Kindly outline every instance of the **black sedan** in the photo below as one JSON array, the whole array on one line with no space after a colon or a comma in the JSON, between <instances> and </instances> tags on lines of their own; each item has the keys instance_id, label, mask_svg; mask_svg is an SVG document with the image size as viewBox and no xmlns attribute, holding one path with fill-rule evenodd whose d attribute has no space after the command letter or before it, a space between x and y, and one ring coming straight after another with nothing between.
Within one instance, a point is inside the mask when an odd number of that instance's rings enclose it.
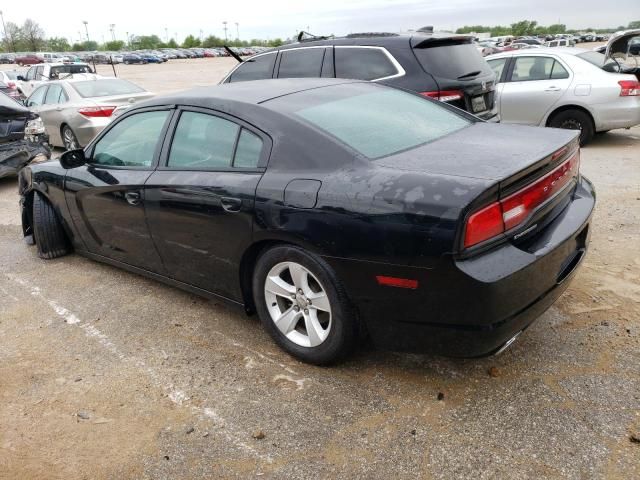
<instances>
[{"instance_id":1,"label":"black sedan","mask_svg":"<svg viewBox=\"0 0 640 480\"><path fill-rule=\"evenodd\" d=\"M72 251L208 297L221 298L258 314L265 328L280 346L301 360L322 365L344 357L365 334L379 347L407 351L427 351L456 356L480 356L502 350L563 293L587 249L595 196L591 184L580 175L577 133L572 131L486 123L456 108L414 94L372 83L332 79L289 79L225 84L154 99L129 109L82 150L66 152L59 160L23 169L20 179L23 231L28 244L35 240L41 258L53 258Z\"/></svg>"}]
</instances>

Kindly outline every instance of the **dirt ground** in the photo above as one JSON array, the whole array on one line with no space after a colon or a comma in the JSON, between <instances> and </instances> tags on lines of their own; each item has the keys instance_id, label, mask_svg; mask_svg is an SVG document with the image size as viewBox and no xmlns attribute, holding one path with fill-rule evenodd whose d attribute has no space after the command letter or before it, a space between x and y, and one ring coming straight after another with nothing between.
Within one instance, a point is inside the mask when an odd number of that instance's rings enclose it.
<instances>
[{"instance_id":1,"label":"dirt ground","mask_svg":"<svg viewBox=\"0 0 640 480\"><path fill-rule=\"evenodd\" d=\"M582 172L594 182L598 195L590 252L568 291L502 356L477 360L459 360L361 349L344 364L330 368L311 367L294 360L275 347L257 321L221 305L76 255L45 262L21 240L16 179L0 179L0 479L325 478L525 479L552 478L587 479L640 477L640 127L600 135L582 151ZM216 82L235 62L230 59L203 59L156 65L117 67L120 75L158 93Z\"/></svg>"}]
</instances>

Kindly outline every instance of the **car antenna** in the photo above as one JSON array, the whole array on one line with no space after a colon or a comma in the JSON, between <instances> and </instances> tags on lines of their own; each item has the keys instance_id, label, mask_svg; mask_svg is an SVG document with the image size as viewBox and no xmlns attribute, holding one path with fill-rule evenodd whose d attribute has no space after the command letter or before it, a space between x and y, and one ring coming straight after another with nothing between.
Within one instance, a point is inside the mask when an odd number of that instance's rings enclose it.
<instances>
[{"instance_id":1,"label":"car antenna","mask_svg":"<svg viewBox=\"0 0 640 480\"><path fill-rule=\"evenodd\" d=\"M227 45L223 45L223 47L227 52L231 56L236 59L239 63L243 63L244 61L240 56L229 47Z\"/></svg>"}]
</instances>

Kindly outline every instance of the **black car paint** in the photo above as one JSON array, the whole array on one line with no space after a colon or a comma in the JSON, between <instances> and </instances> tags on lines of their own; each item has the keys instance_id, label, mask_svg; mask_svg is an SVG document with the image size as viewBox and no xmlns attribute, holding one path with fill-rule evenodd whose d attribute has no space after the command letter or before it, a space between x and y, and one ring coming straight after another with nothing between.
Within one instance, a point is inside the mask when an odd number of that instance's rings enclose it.
<instances>
[{"instance_id":1,"label":"black car paint","mask_svg":"<svg viewBox=\"0 0 640 480\"><path fill-rule=\"evenodd\" d=\"M323 257L337 273L372 338L379 347L474 357L495 351L511 337L525 328L563 292L588 246L589 224L595 201L593 189L584 177L571 184L569 193L544 209L554 211L545 225L516 240L507 236L474 254L466 256L460 245L461 222L476 205L485 203L522 181L522 175L538 175L554 166L547 158L556 150L575 141L575 133L567 131L476 123L460 132L399 155L373 162L358 156L329 137L269 107L269 99L297 91L354 82L315 79L246 82L151 100L124 115L122 119L142 108L204 108L237 118L271 141L267 147L268 169L262 166L254 171L196 172L173 171L154 165L153 171L87 166L65 171L57 161L26 168L20 181L27 235L31 191L38 190L53 203L77 252L210 297L223 298L252 311L248 278L257 254L266 245L281 242L292 243ZM416 290L386 287L376 284L377 274L418 280ZM240 199L240 212L234 213L223 209L222 196ZM124 193L133 189L141 194L141 204L129 205ZM169 131L155 161L163 165L171 135ZM98 210L85 203L88 198L96 199ZM385 88L361 82L362 88ZM89 157L98 137L85 151ZM118 235L108 236L118 226Z\"/></svg>"},{"instance_id":2,"label":"black car paint","mask_svg":"<svg viewBox=\"0 0 640 480\"><path fill-rule=\"evenodd\" d=\"M45 134L32 138L25 138L25 129L29 121L37 118L37 114L31 112L25 107L13 99L4 94L0 94L0 178L17 175L22 168L37 157L50 158L50 150L48 146L48 138Z\"/></svg>"}]
</instances>

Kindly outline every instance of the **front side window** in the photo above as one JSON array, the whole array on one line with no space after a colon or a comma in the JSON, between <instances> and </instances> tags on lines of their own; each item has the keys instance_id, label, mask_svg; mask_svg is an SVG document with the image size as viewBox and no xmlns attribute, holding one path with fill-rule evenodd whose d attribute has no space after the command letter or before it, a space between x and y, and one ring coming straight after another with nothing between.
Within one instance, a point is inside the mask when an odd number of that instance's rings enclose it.
<instances>
[{"instance_id":1,"label":"front side window","mask_svg":"<svg viewBox=\"0 0 640 480\"><path fill-rule=\"evenodd\" d=\"M27 101L27 106L39 106L44 103L45 93L47 89L45 85L35 90L32 94Z\"/></svg>"},{"instance_id":2,"label":"front side window","mask_svg":"<svg viewBox=\"0 0 640 480\"><path fill-rule=\"evenodd\" d=\"M233 72L230 78L230 82L254 80L272 78L273 70L276 57L276 53L275 52L256 57L245 61Z\"/></svg>"},{"instance_id":3,"label":"front side window","mask_svg":"<svg viewBox=\"0 0 640 480\"><path fill-rule=\"evenodd\" d=\"M335 74L337 78L343 78L365 80L374 80L395 75L399 72L390 59L381 49L375 48L349 47L343 48L336 47L334 51L335 65Z\"/></svg>"},{"instance_id":4,"label":"front side window","mask_svg":"<svg viewBox=\"0 0 640 480\"><path fill-rule=\"evenodd\" d=\"M40 81L45 79L43 75L44 67L40 66L36 68L35 76L34 80Z\"/></svg>"},{"instance_id":5,"label":"front side window","mask_svg":"<svg viewBox=\"0 0 640 480\"><path fill-rule=\"evenodd\" d=\"M325 48L305 48L281 52L281 57L278 78L293 78L320 77Z\"/></svg>"},{"instance_id":6,"label":"front side window","mask_svg":"<svg viewBox=\"0 0 640 480\"><path fill-rule=\"evenodd\" d=\"M568 78L569 74L562 66L551 57L533 56L529 57L524 56L515 58L515 63L511 79L511 81L534 81L554 79ZM556 73L554 74L554 69Z\"/></svg>"},{"instance_id":7,"label":"front side window","mask_svg":"<svg viewBox=\"0 0 640 480\"><path fill-rule=\"evenodd\" d=\"M222 118L211 115L194 112L182 112L172 142L168 163L168 167L191 169L209 169L230 168L232 164L235 143L240 128L237 124Z\"/></svg>"},{"instance_id":8,"label":"front side window","mask_svg":"<svg viewBox=\"0 0 640 480\"><path fill-rule=\"evenodd\" d=\"M33 80L35 76L35 67L31 67L28 71L25 78L27 80Z\"/></svg>"},{"instance_id":9,"label":"front side window","mask_svg":"<svg viewBox=\"0 0 640 480\"><path fill-rule=\"evenodd\" d=\"M62 103L66 100L66 96L63 89L60 85L55 84L50 86L46 94L44 103L49 105L54 104Z\"/></svg>"},{"instance_id":10,"label":"front side window","mask_svg":"<svg viewBox=\"0 0 640 480\"><path fill-rule=\"evenodd\" d=\"M289 108L293 108L292 114L333 136L340 141L370 159L375 159L414 148L464 128L473 122L432 101L403 91L388 89L364 90L360 87L337 86L315 90L311 104L302 106L298 103L294 108L289 100L271 100L277 109L279 103L287 113Z\"/></svg>"},{"instance_id":11,"label":"front side window","mask_svg":"<svg viewBox=\"0 0 640 480\"><path fill-rule=\"evenodd\" d=\"M119 166L139 168L150 167L153 162L154 155L158 145L164 125L169 114L167 111L154 111L135 114L123 119L110 129L97 143L94 149L92 163L103 166Z\"/></svg>"}]
</instances>

